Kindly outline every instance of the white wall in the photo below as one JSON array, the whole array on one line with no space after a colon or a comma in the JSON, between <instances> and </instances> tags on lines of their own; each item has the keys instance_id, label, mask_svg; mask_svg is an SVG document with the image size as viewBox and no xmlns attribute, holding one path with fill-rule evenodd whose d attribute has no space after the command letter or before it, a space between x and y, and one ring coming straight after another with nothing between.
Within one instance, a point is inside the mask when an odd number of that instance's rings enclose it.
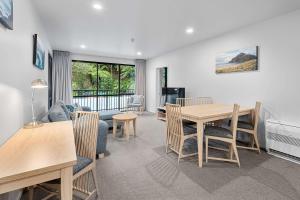
<instances>
[{"instance_id":1,"label":"white wall","mask_svg":"<svg viewBox=\"0 0 300 200\"><path fill-rule=\"evenodd\" d=\"M97 56L89 55L77 54L73 53L71 57L73 61L74 60L91 61L97 62L110 63L121 64L125 64L134 65L135 64L135 60L134 59L116 58L111 57Z\"/></svg>"},{"instance_id":2,"label":"white wall","mask_svg":"<svg viewBox=\"0 0 300 200\"><path fill-rule=\"evenodd\" d=\"M300 9L298 11L234 31L212 39L204 41L147 61L147 110L155 112L156 101L155 80L155 68L160 67L168 66L169 71L168 82L168 86L181 86L186 88L187 92L187 96L212 96L216 102L227 103L238 103L242 105L254 106L256 100L262 101L263 106L262 118L266 118L270 115L276 119L293 123L300 124L300 94L299 90L300 82L300 66L299 62L300 50ZM256 45L260 46L259 61L259 71L227 74L215 74L215 58L218 53L245 47L255 46Z\"/></svg>"},{"instance_id":3,"label":"white wall","mask_svg":"<svg viewBox=\"0 0 300 200\"><path fill-rule=\"evenodd\" d=\"M47 64L48 50L51 49L47 38L31 0L18 0L14 2L14 30L5 29L0 23L0 146L22 126L31 119L31 81L37 78L43 78L48 81L48 68ZM33 36L36 32L39 35L47 52L46 57L46 65L44 71L38 69L33 66ZM36 92L36 100L37 114L39 115L47 109L47 89Z\"/></svg>"}]
</instances>

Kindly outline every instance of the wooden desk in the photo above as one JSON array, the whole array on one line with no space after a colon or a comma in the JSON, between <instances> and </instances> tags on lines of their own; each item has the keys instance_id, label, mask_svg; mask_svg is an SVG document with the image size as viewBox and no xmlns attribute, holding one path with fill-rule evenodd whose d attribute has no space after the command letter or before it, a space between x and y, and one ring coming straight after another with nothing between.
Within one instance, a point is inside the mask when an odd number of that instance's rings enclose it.
<instances>
[{"instance_id":1,"label":"wooden desk","mask_svg":"<svg viewBox=\"0 0 300 200\"><path fill-rule=\"evenodd\" d=\"M37 184L51 180L61 178L61 200L72 200L72 187L73 167L76 163L76 154L72 122L70 121L65 122L60 122L44 124L42 127L34 129L21 129L0 148L0 194Z\"/></svg>"},{"instance_id":2,"label":"wooden desk","mask_svg":"<svg viewBox=\"0 0 300 200\"><path fill-rule=\"evenodd\" d=\"M188 120L198 123L197 124L198 156L198 163L199 167L202 167L203 161L203 135L204 123L218 120L230 118L232 117L233 109L233 105L213 104L204 104L200 105L188 106L181 108L182 118ZM240 107L240 111L239 114L240 116L250 114L252 108Z\"/></svg>"}]
</instances>

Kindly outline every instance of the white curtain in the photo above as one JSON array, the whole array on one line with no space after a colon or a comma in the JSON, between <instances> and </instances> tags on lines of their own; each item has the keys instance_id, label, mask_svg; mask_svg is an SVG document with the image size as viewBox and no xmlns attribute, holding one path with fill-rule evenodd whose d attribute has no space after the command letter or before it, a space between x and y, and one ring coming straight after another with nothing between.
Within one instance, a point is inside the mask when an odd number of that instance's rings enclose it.
<instances>
[{"instance_id":1,"label":"white curtain","mask_svg":"<svg viewBox=\"0 0 300 200\"><path fill-rule=\"evenodd\" d=\"M65 104L71 104L72 102L72 68L70 52L56 51L57 50L53 51L53 63L52 80L52 84L53 90L52 94L53 100L52 105L54 105L58 100L62 100Z\"/></svg>"},{"instance_id":2,"label":"white curtain","mask_svg":"<svg viewBox=\"0 0 300 200\"><path fill-rule=\"evenodd\" d=\"M146 60L139 59L135 61L136 76L135 87L135 91L137 95L143 95L145 100L146 100L146 67ZM144 104L145 106L145 103Z\"/></svg>"}]
</instances>

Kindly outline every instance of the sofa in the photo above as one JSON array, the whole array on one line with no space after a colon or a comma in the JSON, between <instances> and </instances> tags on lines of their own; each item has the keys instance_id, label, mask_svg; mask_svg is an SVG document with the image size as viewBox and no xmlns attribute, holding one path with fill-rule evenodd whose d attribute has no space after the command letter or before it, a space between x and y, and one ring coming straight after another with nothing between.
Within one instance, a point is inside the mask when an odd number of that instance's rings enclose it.
<instances>
[{"instance_id":1,"label":"sofa","mask_svg":"<svg viewBox=\"0 0 300 200\"><path fill-rule=\"evenodd\" d=\"M112 117L115 115L120 114L122 113L118 110L110 110L106 111L100 111L99 113L101 121L102 120L106 122L107 122L107 123L110 129L111 128L113 127L113 121Z\"/></svg>"},{"instance_id":2,"label":"sofa","mask_svg":"<svg viewBox=\"0 0 300 200\"><path fill-rule=\"evenodd\" d=\"M73 118L74 112L77 110L76 105L65 105L62 101L58 101L55 105L52 106L48 112L41 120L41 121L45 123L63 121L72 120ZM99 124L97 142L97 156L102 157L103 157L107 150L106 148L107 140L107 136L109 127L108 123L102 120L99 120ZM90 111L90 108L86 107L81 107L80 110L85 111Z\"/></svg>"}]
</instances>

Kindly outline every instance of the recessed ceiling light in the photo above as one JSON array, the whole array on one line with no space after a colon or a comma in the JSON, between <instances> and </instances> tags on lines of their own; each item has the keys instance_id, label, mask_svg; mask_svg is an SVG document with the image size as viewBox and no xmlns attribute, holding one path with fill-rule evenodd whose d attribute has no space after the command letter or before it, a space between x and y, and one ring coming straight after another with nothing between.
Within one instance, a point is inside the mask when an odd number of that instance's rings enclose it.
<instances>
[{"instance_id":1,"label":"recessed ceiling light","mask_svg":"<svg viewBox=\"0 0 300 200\"><path fill-rule=\"evenodd\" d=\"M193 34L194 33L194 29L192 27L188 27L186 30L186 33L189 34Z\"/></svg>"},{"instance_id":2,"label":"recessed ceiling light","mask_svg":"<svg viewBox=\"0 0 300 200\"><path fill-rule=\"evenodd\" d=\"M86 47L87 46L83 44L79 46L81 47L79 48L85 49Z\"/></svg>"},{"instance_id":3,"label":"recessed ceiling light","mask_svg":"<svg viewBox=\"0 0 300 200\"><path fill-rule=\"evenodd\" d=\"M102 10L103 9L102 5L98 3L94 3L93 6L94 9L98 10Z\"/></svg>"},{"instance_id":4,"label":"recessed ceiling light","mask_svg":"<svg viewBox=\"0 0 300 200\"><path fill-rule=\"evenodd\" d=\"M137 52L137 55L140 56L143 54L141 52Z\"/></svg>"}]
</instances>

